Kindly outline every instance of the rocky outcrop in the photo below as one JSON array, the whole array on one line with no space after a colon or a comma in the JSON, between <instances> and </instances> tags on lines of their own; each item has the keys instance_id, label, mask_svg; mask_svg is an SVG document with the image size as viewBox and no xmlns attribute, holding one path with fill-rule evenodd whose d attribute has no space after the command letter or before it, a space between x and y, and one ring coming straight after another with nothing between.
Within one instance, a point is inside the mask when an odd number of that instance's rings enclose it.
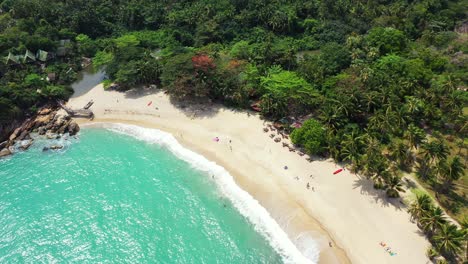
<instances>
[{"instance_id":1,"label":"rocky outcrop","mask_svg":"<svg viewBox=\"0 0 468 264\"><path fill-rule=\"evenodd\" d=\"M2 148L4 149L0 150L0 157L2 157L6 156L11 155L11 151L7 148Z\"/></svg>"},{"instance_id":2,"label":"rocky outcrop","mask_svg":"<svg viewBox=\"0 0 468 264\"><path fill-rule=\"evenodd\" d=\"M61 145L53 145L49 147L51 148L49 149L56 150L61 149L64 147Z\"/></svg>"},{"instance_id":3,"label":"rocky outcrop","mask_svg":"<svg viewBox=\"0 0 468 264\"><path fill-rule=\"evenodd\" d=\"M72 121L68 126L68 131L70 136L73 136L77 134L80 130L80 128L76 122Z\"/></svg>"},{"instance_id":4,"label":"rocky outcrop","mask_svg":"<svg viewBox=\"0 0 468 264\"><path fill-rule=\"evenodd\" d=\"M33 143L30 134L32 132L36 132L40 135L44 135L49 139L55 139L60 138L62 134L68 133L73 136L79 132L80 128L76 122L72 120L71 116L65 111L57 107L44 107L37 112L36 116L33 117L26 120L11 133L8 139L0 144L1 156L9 155L13 152L8 148L18 142L20 142L18 149L25 150L29 148ZM51 146L50 149L60 149L64 146L57 145L55 146Z\"/></svg>"},{"instance_id":5,"label":"rocky outcrop","mask_svg":"<svg viewBox=\"0 0 468 264\"><path fill-rule=\"evenodd\" d=\"M58 150L63 148L63 146L61 145L52 145L48 147L44 147L42 150L44 153L44 151L53 150Z\"/></svg>"},{"instance_id":6,"label":"rocky outcrop","mask_svg":"<svg viewBox=\"0 0 468 264\"><path fill-rule=\"evenodd\" d=\"M24 151L25 150L26 150L32 145L34 140L32 139L28 139L30 140L25 140L21 142L20 146L18 147L19 149Z\"/></svg>"},{"instance_id":7,"label":"rocky outcrop","mask_svg":"<svg viewBox=\"0 0 468 264\"><path fill-rule=\"evenodd\" d=\"M6 147L8 143L8 141L4 141L0 143L0 149L2 149Z\"/></svg>"}]
</instances>

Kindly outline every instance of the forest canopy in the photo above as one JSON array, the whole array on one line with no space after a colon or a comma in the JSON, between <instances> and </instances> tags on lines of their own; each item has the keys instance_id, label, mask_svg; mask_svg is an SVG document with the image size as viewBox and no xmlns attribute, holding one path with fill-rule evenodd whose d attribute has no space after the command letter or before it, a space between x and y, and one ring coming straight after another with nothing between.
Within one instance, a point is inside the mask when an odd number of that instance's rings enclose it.
<instances>
[{"instance_id":1,"label":"forest canopy","mask_svg":"<svg viewBox=\"0 0 468 264\"><path fill-rule=\"evenodd\" d=\"M44 104L72 96L70 85L87 61L92 60L94 67L104 69L111 83L123 90L152 85L164 89L177 100L204 100L215 101L231 107L256 109L266 118L278 121L296 121L300 128L285 125L287 132L292 132L292 141L309 154L319 154L349 163L353 170L373 180L376 188L383 188L391 198L399 195L401 184L401 172L415 173L423 185L438 197L439 202L456 219L461 220L468 213L466 195L467 128L468 46L467 41L466 0L371 1L293 0L206 0L184 1L104 0L99 1L79 0L0 0L0 131L14 120L22 120ZM439 253L452 260L457 252L439 248Z\"/></svg>"}]
</instances>

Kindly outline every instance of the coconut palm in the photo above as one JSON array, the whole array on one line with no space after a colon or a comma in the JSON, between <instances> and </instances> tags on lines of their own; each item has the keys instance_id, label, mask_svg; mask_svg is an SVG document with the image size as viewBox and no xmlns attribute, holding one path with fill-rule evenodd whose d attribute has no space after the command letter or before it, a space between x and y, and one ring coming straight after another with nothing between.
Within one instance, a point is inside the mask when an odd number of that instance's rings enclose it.
<instances>
[{"instance_id":1,"label":"coconut palm","mask_svg":"<svg viewBox=\"0 0 468 264\"><path fill-rule=\"evenodd\" d=\"M409 166L412 162L413 161L412 157L411 152L408 148L403 142L399 140L396 140L392 142L393 143L389 146L389 150L391 153L391 157L397 162L400 167L404 167Z\"/></svg>"},{"instance_id":2,"label":"coconut palm","mask_svg":"<svg viewBox=\"0 0 468 264\"><path fill-rule=\"evenodd\" d=\"M426 254L430 260L434 260L435 258L439 256L439 254L437 250L433 247L429 247L426 252Z\"/></svg>"},{"instance_id":3,"label":"coconut palm","mask_svg":"<svg viewBox=\"0 0 468 264\"><path fill-rule=\"evenodd\" d=\"M412 96L406 96L405 98L406 102L403 108L408 115L412 118L416 117L420 112L424 103L422 100L416 97Z\"/></svg>"},{"instance_id":4,"label":"coconut palm","mask_svg":"<svg viewBox=\"0 0 468 264\"><path fill-rule=\"evenodd\" d=\"M420 219L420 223L424 231L428 232L431 235L435 233L435 231L439 229L447 222L443 211L440 207L437 206L432 208L427 212L426 216L424 216Z\"/></svg>"},{"instance_id":5,"label":"coconut palm","mask_svg":"<svg viewBox=\"0 0 468 264\"><path fill-rule=\"evenodd\" d=\"M374 111L375 107L376 109L378 105L377 98L377 92L373 91L369 91L363 95L363 101L366 107L366 111L369 112L370 112Z\"/></svg>"},{"instance_id":6,"label":"coconut palm","mask_svg":"<svg viewBox=\"0 0 468 264\"><path fill-rule=\"evenodd\" d=\"M342 126L344 122L344 116L342 112L338 107L339 106L334 105L334 102L328 102L320 111L320 113L319 118L329 131L336 132L338 128Z\"/></svg>"},{"instance_id":7,"label":"coconut palm","mask_svg":"<svg viewBox=\"0 0 468 264\"><path fill-rule=\"evenodd\" d=\"M418 162L416 168L416 175L420 178L425 181L432 180L434 177L434 171L437 171L437 166L434 167L430 162L429 158L428 158L424 156L422 158L418 159Z\"/></svg>"},{"instance_id":8,"label":"coconut palm","mask_svg":"<svg viewBox=\"0 0 468 264\"><path fill-rule=\"evenodd\" d=\"M423 157L424 158L428 160L432 163L437 159L440 160L446 158L449 153L449 150L447 146L443 141L439 140L436 140L429 142L422 145L420 153Z\"/></svg>"},{"instance_id":9,"label":"coconut palm","mask_svg":"<svg viewBox=\"0 0 468 264\"><path fill-rule=\"evenodd\" d=\"M438 174L440 179L442 183L442 189L444 192L448 192L454 181L458 180L463 174L464 172L465 167L461 160L459 156L454 157L448 161L444 161L438 166L440 169Z\"/></svg>"},{"instance_id":10,"label":"coconut palm","mask_svg":"<svg viewBox=\"0 0 468 264\"><path fill-rule=\"evenodd\" d=\"M341 154L344 161L349 161L356 165L358 165L358 164L360 160L360 151L364 143L363 136L360 136L357 132L353 131L353 132L344 136L344 140L341 142L342 148Z\"/></svg>"},{"instance_id":11,"label":"coconut palm","mask_svg":"<svg viewBox=\"0 0 468 264\"><path fill-rule=\"evenodd\" d=\"M460 224L461 224L462 232L464 233L465 239L465 243L464 241L465 247L465 261L468 260L468 218L464 217Z\"/></svg>"},{"instance_id":12,"label":"coconut palm","mask_svg":"<svg viewBox=\"0 0 468 264\"><path fill-rule=\"evenodd\" d=\"M442 160L447 158L447 157L450 152L450 151L447 145L441 140L437 140L436 143L436 150L435 155L438 160Z\"/></svg>"},{"instance_id":13,"label":"coconut palm","mask_svg":"<svg viewBox=\"0 0 468 264\"><path fill-rule=\"evenodd\" d=\"M396 175L393 175L388 178L385 179L385 183L384 187L386 191L388 197L392 198L396 198L399 197L399 192L405 192L405 191L402 184L401 179L400 177Z\"/></svg>"},{"instance_id":14,"label":"coconut palm","mask_svg":"<svg viewBox=\"0 0 468 264\"><path fill-rule=\"evenodd\" d=\"M462 231L457 229L455 225L446 223L442 225L433 238L436 249L444 255L450 258L454 258L458 252L462 250L464 245L463 244L465 240L466 236Z\"/></svg>"},{"instance_id":15,"label":"coconut palm","mask_svg":"<svg viewBox=\"0 0 468 264\"><path fill-rule=\"evenodd\" d=\"M435 141L431 141L433 142L428 142L423 144L419 153L425 161L426 160L432 162L433 158L434 160L436 155L435 153L437 152L437 147Z\"/></svg>"},{"instance_id":16,"label":"coconut palm","mask_svg":"<svg viewBox=\"0 0 468 264\"><path fill-rule=\"evenodd\" d=\"M411 203L409 208L408 211L411 215L412 220L418 220L426 216L428 212L431 209L432 205L432 201L430 197L426 194L420 194L422 195L417 195L415 200Z\"/></svg>"},{"instance_id":17,"label":"coconut palm","mask_svg":"<svg viewBox=\"0 0 468 264\"><path fill-rule=\"evenodd\" d=\"M408 141L410 148L414 148L413 147L417 149L420 144L425 140L426 136L424 131L413 124L409 124L407 131L404 134L404 138Z\"/></svg>"}]
</instances>

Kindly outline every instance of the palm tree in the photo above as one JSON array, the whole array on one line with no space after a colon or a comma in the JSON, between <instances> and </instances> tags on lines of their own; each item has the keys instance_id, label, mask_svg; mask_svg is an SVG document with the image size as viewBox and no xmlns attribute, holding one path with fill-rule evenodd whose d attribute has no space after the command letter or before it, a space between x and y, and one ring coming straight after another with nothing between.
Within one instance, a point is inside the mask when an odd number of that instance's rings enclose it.
<instances>
[{"instance_id":1,"label":"palm tree","mask_svg":"<svg viewBox=\"0 0 468 264\"><path fill-rule=\"evenodd\" d=\"M399 140L396 140L392 142L392 143L389 147L390 153L391 151L391 156L397 163L400 167L405 167L409 166L412 162L413 161L411 152L408 148L403 142Z\"/></svg>"},{"instance_id":2,"label":"palm tree","mask_svg":"<svg viewBox=\"0 0 468 264\"><path fill-rule=\"evenodd\" d=\"M434 260L438 255L439 257L439 254L435 248L431 246L431 248L430 246L426 252L426 254L430 260Z\"/></svg>"},{"instance_id":3,"label":"palm tree","mask_svg":"<svg viewBox=\"0 0 468 264\"><path fill-rule=\"evenodd\" d=\"M441 140L435 140L424 144L423 143L420 153L423 157L433 163L436 159L441 160L447 157L448 153L449 155L449 150L445 143Z\"/></svg>"},{"instance_id":4,"label":"palm tree","mask_svg":"<svg viewBox=\"0 0 468 264\"><path fill-rule=\"evenodd\" d=\"M446 159L450 151L447 145L441 140L437 140L436 143L436 150L435 154L437 159L440 160Z\"/></svg>"},{"instance_id":5,"label":"palm tree","mask_svg":"<svg viewBox=\"0 0 468 264\"><path fill-rule=\"evenodd\" d=\"M468 218L464 217L464 218L461 222L462 232L464 233L465 239L465 261L468 260Z\"/></svg>"},{"instance_id":6,"label":"palm tree","mask_svg":"<svg viewBox=\"0 0 468 264\"><path fill-rule=\"evenodd\" d=\"M420 144L425 140L426 136L423 130L419 128L413 124L409 124L407 131L404 134L404 138L408 140L410 148L414 148L413 147L417 149L419 145Z\"/></svg>"},{"instance_id":7,"label":"palm tree","mask_svg":"<svg viewBox=\"0 0 468 264\"><path fill-rule=\"evenodd\" d=\"M365 92L363 100L366 106L366 111L369 113L373 111L377 106L378 105L377 98L377 92L373 91L371 91L366 93Z\"/></svg>"},{"instance_id":8,"label":"palm tree","mask_svg":"<svg viewBox=\"0 0 468 264\"><path fill-rule=\"evenodd\" d=\"M320 112L319 118L322 122L330 131L334 132L338 131L336 130L343 125L343 122L344 116L342 112L338 107L339 106L334 105L334 102L330 101L331 102L327 102Z\"/></svg>"},{"instance_id":9,"label":"palm tree","mask_svg":"<svg viewBox=\"0 0 468 264\"><path fill-rule=\"evenodd\" d=\"M420 194L422 195L417 195L415 201L412 202L408 210L408 211L411 215L412 220L418 220L426 216L426 215L431 208L432 206L432 201L430 197L426 194Z\"/></svg>"},{"instance_id":10,"label":"palm tree","mask_svg":"<svg viewBox=\"0 0 468 264\"><path fill-rule=\"evenodd\" d=\"M445 192L449 191L450 187L452 186L453 182L454 181L458 180L464 173L465 166L464 165L461 160L459 156L455 156L447 162L442 162L439 167L440 168L439 177L442 182L442 190Z\"/></svg>"},{"instance_id":11,"label":"palm tree","mask_svg":"<svg viewBox=\"0 0 468 264\"><path fill-rule=\"evenodd\" d=\"M342 148L342 149L341 153L344 161L349 161L356 165L358 165L358 164L360 160L360 151L363 145L363 137L358 134L358 133L354 131L350 134L346 134L343 141L341 142Z\"/></svg>"},{"instance_id":12,"label":"palm tree","mask_svg":"<svg viewBox=\"0 0 468 264\"><path fill-rule=\"evenodd\" d=\"M421 147L421 149L419 153L423 158L425 160L432 162L435 158L437 150L436 151L437 147L435 141L431 141L433 142L424 143Z\"/></svg>"},{"instance_id":13,"label":"palm tree","mask_svg":"<svg viewBox=\"0 0 468 264\"><path fill-rule=\"evenodd\" d=\"M422 158L418 159L418 163L416 169L416 175L420 178L425 181L430 180L432 180L434 176L434 170L436 170L430 163L430 162L429 158L423 156Z\"/></svg>"},{"instance_id":14,"label":"palm tree","mask_svg":"<svg viewBox=\"0 0 468 264\"><path fill-rule=\"evenodd\" d=\"M443 224L439 230L436 233L433 238L436 249L440 252L445 256L450 258L454 258L458 252L462 251L463 243L465 240L466 235L462 231L458 230L456 226L452 224Z\"/></svg>"},{"instance_id":15,"label":"palm tree","mask_svg":"<svg viewBox=\"0 0 468 264\"><path fill-rule=\"evenodd\" d=\"M420 99L416 97L412 96L406 96L405 98L406 102L403 108L410 117L415 117L420 113L423 103L424 102Z\"/></svg>"},{"instance_id":16,"label":"palm tree","mask_svg":"<svg viewBox=\"0 0 468 264\"><path fill-rule=\"evenodd\" d=\"M384 188L386 189L387 196L391 198L395 198L399 197L399 192L405 192L405 191L401 182L401 178L400 177L396 175L393 175L386 179L385 180L385 184Z\"/></svg>"},{"instance_id":17,"label":"palm tree","mask_svg":"<svg viewBox=\"0 0 468 264\"><path fill-rule=\"evenodd\" d=\"M436 206L436 207L431 208L428 212L426 216L424 216L420 219L420 223L424 231L428 233L431 236L438 230L447 222L443 211L440 207Z\"/></svg>"}]
</instances>

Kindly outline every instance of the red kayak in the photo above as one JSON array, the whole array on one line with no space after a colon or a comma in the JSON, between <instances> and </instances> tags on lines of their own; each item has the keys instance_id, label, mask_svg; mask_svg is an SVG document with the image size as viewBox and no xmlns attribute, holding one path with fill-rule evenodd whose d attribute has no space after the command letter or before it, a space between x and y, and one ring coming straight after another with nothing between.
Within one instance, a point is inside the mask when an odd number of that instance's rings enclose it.
<instances>
[{"instance_id":1,"label":"red kayak","mask_svg":"<svg viewBox=\"0 0 468 264\"><path fill-rule=\"evenodd\" d=\"M339 173L343 171L343 169L339 169L334 172L333 173L334 175Z\"/></svg>"},{"instance_id":2,"label":"red kayak","mask_svg":"<svg viewBox=\"0 0 468 264\"><path fill-rule=\"evenodd\" d=\"M151 100L147 105L147 106L151 106L152 102Z\"/></svg>"}]
</instances>

